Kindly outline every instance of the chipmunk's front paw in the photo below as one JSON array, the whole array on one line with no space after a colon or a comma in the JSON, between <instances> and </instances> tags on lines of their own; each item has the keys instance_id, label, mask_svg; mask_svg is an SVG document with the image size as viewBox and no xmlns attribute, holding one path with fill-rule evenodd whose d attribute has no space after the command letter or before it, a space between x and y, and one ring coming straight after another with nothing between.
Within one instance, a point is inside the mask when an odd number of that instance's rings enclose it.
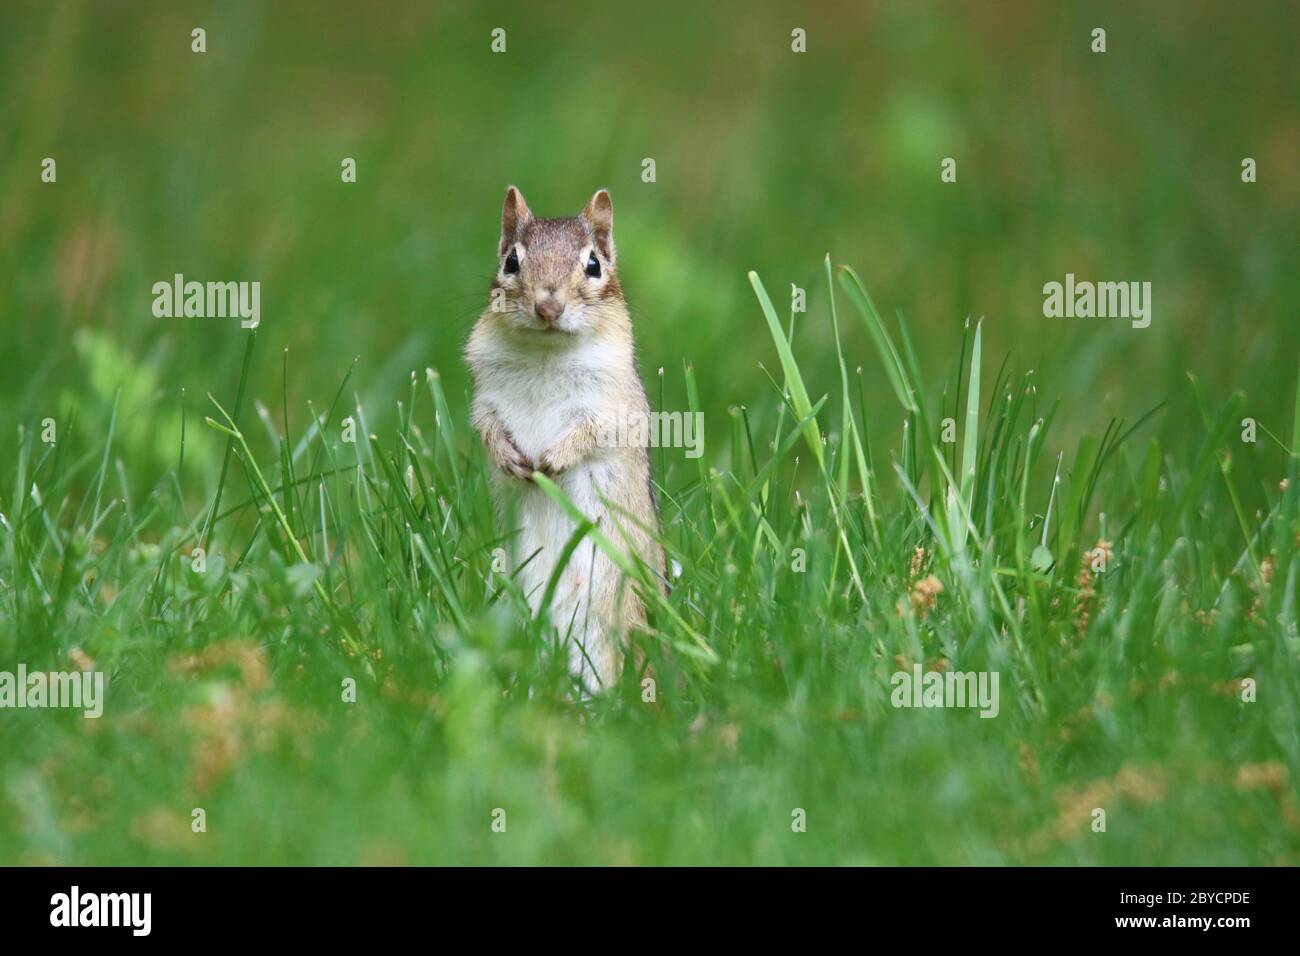
<instances>
[{"instance_id":1,"label":"chipmunk's front paw","mask_svg":"<svg viewBox=\"0 0 1300 956\"><path fill-rule=\"evenodd\" d=\"M564 445L560 444L547 449L539 456L537 463L537 470L548 477L553 478L557 477L577 462L576 458L568 452Z\"/></svg>"},{"instance_id":2,"label":"chipmunk's front paw","mask_svg":"<svg viewBox=\"0 0 1300 956\"><path fill-rule=\"evenodd\" d=\"M503 472L510 477L523 481L531 482L533 473L535 469L534 465L509 437L503 436L493 443L492 451L494 459Z\"/></svg>"}]
</instances>

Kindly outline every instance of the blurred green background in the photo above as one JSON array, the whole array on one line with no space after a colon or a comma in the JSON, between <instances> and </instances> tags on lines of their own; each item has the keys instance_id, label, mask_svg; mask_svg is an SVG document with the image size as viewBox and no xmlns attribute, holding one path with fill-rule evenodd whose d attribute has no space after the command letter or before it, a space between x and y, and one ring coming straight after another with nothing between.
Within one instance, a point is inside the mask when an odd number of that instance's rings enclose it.
<instances>
[{"instance_id":1,"label":"blurred green background","mask_svg":"<svg viewBox=\"0 0 1300 956\"><path fill-rule=\"evenodd\" d=\"M290 414L327 403L350 365L372 429L383 427L414 368L438 367L454 403L466 394L461 345L486 296L504 186L517 182L539 215L572 215L599 185L613 190L623 281L634 313L644 378L665 367L668 405L682 408L682 361L700 369L703 406L715 418L764 389L774 355L744 274L756 268L781 302L792 281L810 290L809 317L796 332L796 350L811 382L835 369L820 262L825 253L860 270L886 317L900 310L914 326L924 371L937 380L956 366L959 325L985 315L985 353L1035 370L1061 400L1064 429L1099 429L1112 413L1132 420L1165 398L1173 403L1152 427L1170 438L1200 431L1183 375L1191 369L1215 394L1246 387L1251 414L1276 435L1288 432L1296 366L1300 187L1295 4L963 3L578 4L444 3L5 3L0 16L0 344L10 370L0 378L0 426L77 409L81 425L102 430L120 387L119 436L132 480L150 482L175 464L182 388L192 411L207 412L205 394L232 395L245 340L235 321L153 318L151 284L172 277L262 281L262 315L252 397L278 402L286 348ZM1069 271L1082 279L1152 281L1155 321L1141 332L1120 321L1043 318L1041 287ZM190 429L185 487L211 493L220 436ZM867 399L891 407L863 328L848 323L846 351L866 368ZM866 425L892 436L900 424L892 410ZM940 183L940 160L958 159L958 183ZM1107 29L1108 53L1089 52L1092 27ZM342 157L358 160L358 183L340 182ZM57 184L40 182L41 159L58 160ZM207 53L190 52L190 30L207 29ZM790 30L807 30L808 53L791 53ZM1241 183L1240 161L1257 160L1258 183ZM489 51L492 28L507 30L507 53ZM657 182L641 182L642 158L656 159Z\"/></svg>"}]
</instances>

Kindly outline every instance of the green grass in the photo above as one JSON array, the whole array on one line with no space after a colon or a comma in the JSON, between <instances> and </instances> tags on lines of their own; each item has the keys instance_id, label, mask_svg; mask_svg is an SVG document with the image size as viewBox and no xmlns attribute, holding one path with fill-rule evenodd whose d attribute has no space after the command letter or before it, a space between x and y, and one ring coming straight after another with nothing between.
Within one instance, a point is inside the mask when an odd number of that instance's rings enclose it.
<instances>
[{"instance_id":1,"label":"green grass","mask_svg":"<svg viewBox=\"0 0 1300 956\"><path fill-rule=\"evenodd\" d=\"M657 678L653 705L632 673L614 693L581 702L547 645L557 640L492 563L504 531L493 524L482 452L433 373L413 376L391 432L342 442L342 418L363 415L337 393L315 430L281 431L302 409L255 415L246 376L233 386L232 412L214 395L205 422L228 441L230 465L208 508L190 508L172 476L145 490L118 482L113 442L69 427L52 446L26 431L3 506L3 660L59 670L75 646L110 675L107 713L98 722L44 710L6 713L0 856L21 862L968 863L1293 863L1298 859L1296 617L1300 483L1256 489L1270 504L1256 516L1234 515L1237 475L1222 447L1240 412L1235 397L1206 407L1206 441L1191 454L1164 448L1124 421L1060 450L1052 433L1053 410L1029 373L982 368L980 325L969 328L958 349L967 358L939 401L918 377L906 326L883 323L856 274L839 273L853 319L866 322L900 401L906 445L869 434L847 361L830 405L800 374L795 351L757 275L750 275L781 361L784 383L732 417L731 462L714 453L698 474L673 457L664 486L664 543L682 571L639 641ZM890 675L918 660L1001 674L1001 714L891 708ZM1102 574L1079 576L1099 535L1114 552ZM960 443L942 443L939 419L955 412L966 407ZM908 597L931 574L943 585L931 608ZM193 571L190 554L206 530L207 571ZM1244 703L1236 681L1254 679L1259 699ZM191 833L192 808L206 810L208 832ZM1091 832L1092 808L1107 810L1107 832ZM793 809L806 810L807 832L791 832ZM506 833L491 830L494 808L506 810ZM356 703L343 701L344 679L356 681ZM846 424L824 435L817 418ZM1052 566L1035 566L1041 542Z\"/></svg>"}]
</instances>

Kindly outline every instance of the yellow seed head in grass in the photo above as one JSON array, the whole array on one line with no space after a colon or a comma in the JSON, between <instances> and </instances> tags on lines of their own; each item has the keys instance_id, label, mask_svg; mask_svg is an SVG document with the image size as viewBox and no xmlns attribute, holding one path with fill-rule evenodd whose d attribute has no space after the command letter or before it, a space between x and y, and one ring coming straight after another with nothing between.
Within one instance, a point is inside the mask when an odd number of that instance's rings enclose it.
<instances>
[{"instance_id":1,"label":"yellow seed head in grass","mask_svg":"<svg viewBox=\"0 0 1300 956\"><path fill-rule=\"evenodd\" d=\"M944 587L941 581L934 575L930 575L915 583L910 595L910 601L920 620L925 620L927 613L935 607L938 595L944 591Z\"/></svg>"},{"instance_id":2,"label":"yellow seed head in grass","mask_svg":"<svg viewBox=\"0 0 1300 956\"><path fill-rule=\"evenodd\" d=\"M1111 542L1101 538L1094 548L1083 553L1081 557L1079 574L1076 581L1079 592L1075 607L1075 614L1077 634L1080 639L1084 636L1091 621L1093 600L1096 593L1094 574L1094 568L1099 567L1103 569L1107 568L1113 558L1113 548Z\"/></svg>"},{"instance_id":3,"label":"yellow seed head in grass","mask_svg":"<svg viewBox=\"0 0 1300 956\"><path fill-rule=\"evenodd\" d=\"M1274 576L1275 564L1272 555L1267 555L1260 562L1259 568L1260 574L1260 584L1256 591L1246 615L1246 620L1259 623L1259 615L1265 605L1265 593L1270 587Z\"/></svg>"},{"instance_id":4,"label":"yellow seed head in grass","mask_svg":"<svg viewBox=\"0 0 1300 956\"><path fill-rule=\"evenodd\" d=\"M925 547L918 545L912 554L909 579L915 580L923 568L926 555Z\"/></svg>"}]
</instances>

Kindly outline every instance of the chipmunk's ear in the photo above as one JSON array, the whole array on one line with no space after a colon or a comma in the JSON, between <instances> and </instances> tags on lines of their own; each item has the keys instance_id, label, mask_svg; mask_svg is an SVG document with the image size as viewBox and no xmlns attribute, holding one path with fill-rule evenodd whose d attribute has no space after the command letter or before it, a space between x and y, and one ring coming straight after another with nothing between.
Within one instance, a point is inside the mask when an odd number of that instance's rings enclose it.
<instances>
[{"instance_id":1,"label":"chipmunk's ear","mask_svg":"<svg viewBox=\"0 0 1300 956\"><path fill-rule=\"evenodd\" d=\"M512 184L507 190L502 210L502 228L499 246L499 255L505 255L509 248L517 239L520 233L533 218L521 192Z\"/></svg>"},{"instance_id":2,"label":"chipmunk's ear","mask_svg":"<svg viewBox=\"0 0 1300 956\"><path fill-rule=\"evenodd\" d=\"M593 196L580 215L592 226L595 244L603 256L612 264L615 259L615 248L613 236L613 217L611 196L606 189L600 189Z\"/></svg>"}]
</instances>

